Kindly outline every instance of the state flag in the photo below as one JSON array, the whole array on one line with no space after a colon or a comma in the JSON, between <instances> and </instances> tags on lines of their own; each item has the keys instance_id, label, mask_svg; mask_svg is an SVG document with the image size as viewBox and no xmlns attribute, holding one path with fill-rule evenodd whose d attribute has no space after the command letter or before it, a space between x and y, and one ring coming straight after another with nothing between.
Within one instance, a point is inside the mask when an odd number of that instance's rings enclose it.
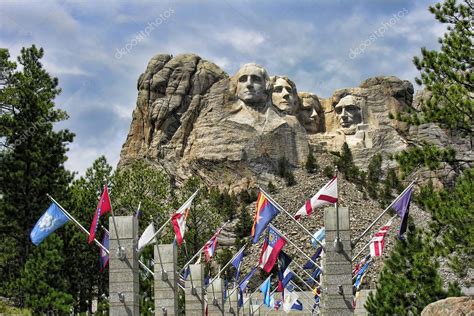
<instances>
[{"instance_id":1,"label":"state flag","mask_svg":"<svg viewBox=\"0 0 474 316\"><path fill-rule=\"evenodd\" d=\"M36 223L30 234L30 237L33 244L38 245L49 235L69 221L69 217L65 215L63 211L60 209L56 203L52 203L49 207Z\"/></svg>"},{"instance_id":2,"label":"state flag","mask_svg":"<svg viewBox=\"0 0 474 316\"><path fill-rule=\"evenodd\" d=\"M244 245L234 257L231 264L233 265L236 270L235 276L234 279L237 280L239 279L240 271L241 264L243 259L244 255L245 246Z\"/></svg>"},{"instance_id":3,"label":"state flag","mask_svg":"<svg viewBox=\"0 0 474 316\"><path fill-rule=\"evenodd\" d=\"M90 228L90 232L88 242L89 244L93 242L95 238L95 236L99 223L100 216L101 216L111 211L112 208L108 192L108 188L107 185L104 185L104 188L100 199L95 212Z\"/></svg>"},{"instance_id":4,"label":"state flag","mask_svg":"<svg viewBox=\"0 0 474 316\"><path fill-rule=\"evenodd\" d=\"M314 262L321 256L323 252L323 248L321 247L320 246L312 256L310 261L309 259L303 266L303 269L313 269L315 266Z\"/></svg>"},{"instance_id":5,"label":"state flag","mask_svg":"<svg viewBox=\"0 0 474 316\"><path fill-rule=\"evenodd\" d=\"M411 198L411 197L413 190L413 186L412 186L396 199L397 200L392 207L399 216L401 218L401 222L399 231L398 236L400 237L406 232L408 221L409 209Z\"/></svg>"},{"instance_id":6,"label":"state flag","mask_svg":"<svg viewBox=\"0 0 474 316\"><path fill-rule=\"evenodd\" d=\"M294 275L289 266L292 260L284 251L280 251L278 258L278 284L277 291L282 292Z\"/></svg>"},{"instance_id":7,"label":"state flag","mask_svg":"<svg viewBox=\"0 0 474 316\"><path fill-rule=\"evenodd\" d=\"M311 198L306 201L304 205L300 208L294 216L295 219L298 219L303 216L309 216L315 209L320 208L326 205L330 205L336 203L338 199L337 182L337 177L335 176L322 188Z\"/></svg>"},{"instance_id":8,"label":"state flag","mask_svg":"<svg viewBox=\"0 0 474 316\"><path fill-rule=\"evenodd\" d=\"M175 239L178 245L181 246L184 239L185 230L186 226L186 220L188 216L190 208L194 199L197 194L199 190L198 188L193 194L172 216L172 220L173 228L175 232Z\"/></svg>"},{"instance_id":9,"label":"state flag","mask_svg":"<svg viewBox=\"0 0 474 316\"><path fill-rule=\"evenodd\" d=\"M286 243L286 240L278 234L275 230L268 226L268 232L265 240L263 244L259 262L259 267L263 269L263 270L269 274L278 258L279 253L283 247Z\"/></svg>"},{"instance_id":10,"label":"state flag","mask_svg":"<svg viewBox=\"0 0 474 316\"><path fill-rule=\"evenodd\" d=\"M206 243L203 250L204 251L206 263L207 262L211 261L210 260L213 256L215 252L215 250L217 246L217 239L222 230L222 228L219 228L215 233Z\"/></svg>"},{"instance_id":11,"label":"state flag","mask_svg":"<svg viewBox=\"0 0 474 316\"><path fill-rule=\"evenodd\" d=\"M256 211L252 228L251 235L253 238L252 240L254 244L257 243L260 236L263 232L267 226L279 212L279 211L268 199L262 192L259 192L256 207Z\"/></svg>"},{"instance_id":12,"label":"state flag","mask_svg":"<svg viewBox=\"0 0 474 316\"><path fill-rule=\"evenodd\" d=\"M102 245L106 248L104 249L101 246L100 249L100 272L103 272L108 264L109 262L109 256L108 252L105 249L110 250L109 249L109 235L107 231L105 231L102 241Z\"/></svg>"},{"instance_id":13,"label":"state flag","mask_svg":"<svg viewBox=\"0 0 474 316\"><path fill-rule=\"evenodd\" d=\"M137 250L139 254L146 246L155 242L155 230L153 222L147 226L147 227L139 239Z\"/></svg>"},{"instance_id":14,"label":"state flag","mask_svg":"<svg viewBox=\"0 0 474 316\"><path fill-rule=\"evenodd\" d=\"M370 253L372 257L377 257L381 256L384 248L385 237L389 230L391 225L391 221L390 221L380 229L375 235L372 239L370 243Z\"/></svg>"}]
</instances>

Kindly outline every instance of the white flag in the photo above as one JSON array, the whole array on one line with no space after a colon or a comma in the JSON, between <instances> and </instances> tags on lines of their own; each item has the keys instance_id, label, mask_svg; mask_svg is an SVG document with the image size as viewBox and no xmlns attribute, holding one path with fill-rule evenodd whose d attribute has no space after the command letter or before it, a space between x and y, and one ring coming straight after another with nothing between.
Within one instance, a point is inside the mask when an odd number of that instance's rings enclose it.
<instances>
[{"instance_id":1,"label":"white flag","mask_svg":"<svg viewBox=\"0 0 474 316\"><path fill-rule=\"evenodd\" d=\"M138 252L141 252L143 249L145 247L152 242L152 238L154 240L155 231L153 223L150 223L141 236L138 242Z\"/></svg>"},{"instance_id":2,"label":"white flag","mask_svg":"<svg viewBox=\"0 0 474 316\"><path fill-rule=\"evenodd\" d=\"M338 199L337 182L337 177L333 177L330 182L329 182L315 194L312 198L308 199L302 207L298 211L293 218L298 219L303 216L309 216L315 209L320 208L326 205L330 205L336 203Z\"/></svg>"}]
</instances>

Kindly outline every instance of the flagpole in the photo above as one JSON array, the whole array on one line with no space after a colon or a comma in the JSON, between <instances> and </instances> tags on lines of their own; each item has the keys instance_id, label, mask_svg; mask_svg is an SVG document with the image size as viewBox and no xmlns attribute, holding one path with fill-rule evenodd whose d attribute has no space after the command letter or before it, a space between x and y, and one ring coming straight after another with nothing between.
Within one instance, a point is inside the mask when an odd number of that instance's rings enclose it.
<instances>
[{"instance_id":1,"label":"flagpole","mask_svg":"<svg viewBox=\"0 0 474 316\"><path fill-rule=\"evenodd\" d=\"M392 201L388 207L375 219L359 237L352 242L352 247L354 247L367 232L375 225L378 221L393 205L394 204L406 193L406 191L412 187L416 181L416 179L410 183L403 191L403 192L398 195L396 199Z\"/></svg>"},{"instance_id":2,"label":"flagpole","mask_svg":"<svg viewBox=\"0 0 474 316\"><path fill-rule=\"evenodd\" d=\"M65 215L70 219L88 236L90 236L90 232L85 229L72 215L68 212L52 197L48 194L46 194L49 199L58 206ZM109 254L109 250L103 245L95 238L94 237L94 242L103 250L108 254ZM144 263L139 260L138 259L139 264L146 270L153 275L155 274L144 264ZM102 225L101 225L105 231L109 232Z\"/></svg>"},{"instance_id":3,"label":"flagpole","mask_svg":"<svg viewBox=\"0 0 474 316\"><path fill-rule=\"evenodd\" d=\"M337 183L336 188L336 196L338 197L335 204L336 212L336 238L334 242L334 248L337 253L339 253L343 250L343 246L340 240L340 236L339 219L339 206L338 208L339 194L338 189L340 183ZM336 165L335 170L335 176L337 180L338 173L338 169Z\"/></svg>"},{"instance_id":4,"label":"flagpole","mask_svg":"<svg viewBox=\"0 0 474 316\"><path fill-rule=\"evenodd\" d=\"M319 268L321 269L321 267L315 262L305 253L297 246L284 234L279 230L271 224L269 224L269 228L270 227L273 229L280 235L292 245L300 252L309 260L315 265Z\"/></svg>"},{"instance_id":5,"label":"flagpole","mask_svg":"<svg viewBox=\"0 0 474 316\"><path fill-rule=\"evenodd\" d=\"M252 296L254 294L259 290L260 286L264 283L270 278L271 278L272 274L270 274L257 288L253 291L247 299L248 300L244 301L243 305L245 305L245 303L249 301L249 300Z\"/></svg>"},{"instance_id":6,"label":"flagpole","mask_svg":"<svg viewBox=\"0 0 474 316\"><path fill-rule=\"evenodd\" d=\"M236 290L240 285L241 282L237 282L237 286L235 286L232 290L227 296L229 299L230 297ZM258 264L254 267L252 267L250 271L251 271L255 268L258 268L259 264ZM243 281L244 280L246 276L244 276L244 278L240 281Z\"/></svg>"},{"instance_id":7,"label":"flagpole","mask_svg":"<svg viewBox=\"0 0 474 316\"><path fill-rule=\"evenodd\" d=\"M298 221L285 209L281 206L274 200L261 188L258 189L266 196L266 197L271 203L275 205L278 209L282 211L288 216L298 225L308 234L312 237L313 237L313 234L304 226ZM324 245L318 240L316 240L323 248L324 250Z\"/></svg>"},{"instance_id":8,"label":"flagpole","mask_svg":"<svg viewBox=\"0 0 474 316\"><path fill-rule=\"evenodd\" d=\"M239 251L224 265L224 267L219 270L216 277L213 278L209 283L207 287L213 283L220 275L229 265L237 256L238 255L244 250L246 246L244 245L245 246L241 247Z\"/></svg>"},{"instance_id":9,"label":"flagpole","mask_svg":"<svg viewBox=\"0 0 474 316\"><path fill-rule=\"evenodd\" d=\"M184 271L189 264L199 255L200 255L202 251L205 247L207 243L210 239L201 247L201 249L197 251L195 255L186 263L180 271L180 272ZM223 224L223 226L219 229L222 229L230 222L228 221Z\"/></svg>"},{"instance_id":10,"label":"flagpole","mask_svg":"<svg viewBox=\"0 0 474 316\"><path fill-rule=\"evenodd\" d=\"M166 222L157 230L151 239L152 240L161 232L172 219L172 216L170 216ZM175 212L177 213L181 211L183 206L188 204L190 200L194 199L195 195L196 196L200 189L197 189L186 201L186 202L182 204L182 206Z\"/></svg>"},{"instance_id":11,"label":"flagpole","mask_svg":"<svg viewBox=\"0 0 474 316\"><path fill-rule=\"evenodd\" d=\"M260 307L264 305L264 300L257 308L256 310L252 312L252 316L253 315L260 309ZM278 287L274 287L276 288L271 292L270 291L270 295L272 295L277 291ZM270 306L270 310L274 309L274 306L272 309Z\"/></svg>"},{"instance_id":12,"label":"flagpole","mask_svg":"<svg viewBox=\"0 0 474 316\"><path fill-rule=\"evenodd\" d=\"M310 304L313 300L313 298L309 297L297 284L292 281L290 281L293 286L299 289L302 294L308 299L309 299ZM313 308L311 307L313 306L309 307L309 308Z\"/></svg>"},{"instance_id":13,"label":"flagpole","mask_svg":"<svg viewBox=\"0 0 474 316\"><path fill-rule=\"evenodd\" d=\"M364 252L364 251L371 243L374 239L374 237L359 251L360 252L356 254L351 260L353 263L355 259ZM391 218L390 219L387 223L391 222L394 219L398 216L397 214L395 215Z\"/></svg>"},{"instance_id":14,"label":"flagpole","mask_svg":"<svg viewBox=\"0 0 474 316\"><path fill-rule=\"evenodd\" d=\"M304 284L305 284L312 292L313 288L307 284L307 282L302 279L298 274L294 273L295 277L296 275L298 279Z\"/></svg>"},{"instance_id":15,"label":"flagpole","mask_svg":"<svg viewBox=\"0 0 474 316\"><path fill-rule=\"evenodd\" d=\"M305 271L305 274L311 278L317 285L320 285L320 282L319 282L308 272L295 261L291 261L290 264L294 262L304 273ZM320 270L321 274L323 273L322 269L318 265L318 267Z\"/></svg>"}]
</instances>

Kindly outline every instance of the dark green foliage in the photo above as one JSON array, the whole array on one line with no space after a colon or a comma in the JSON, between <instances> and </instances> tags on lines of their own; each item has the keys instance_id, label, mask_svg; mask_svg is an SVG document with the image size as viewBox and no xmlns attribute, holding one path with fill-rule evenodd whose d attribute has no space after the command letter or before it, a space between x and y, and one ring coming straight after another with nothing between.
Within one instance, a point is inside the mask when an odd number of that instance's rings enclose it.
<instances>
[{"instance_id":1,"label":"dark green foliage","mask_svg":"<svg viewBox=\"0 0 474 316\"><path fill-rule=\"evenodd\" d=\"M367 177L367 191L369 196L375 200L378 196L379 186L379 182L383 177L381 166L382 168L382 156L379 154L375 154L370 160L368 168Z\"/></svg>"},{"instance_id":2,"label":"dark green foliage","mask_svg":"<svg viewBox=\"0 0 474 316\"><path fill-rule=\"evenodd\" d=\"M305 164L305 167L308 173L315 173L318 169L317 161L316 160L310 149L307 160Z\"/></svg>"},{"instance_id":3,"label":"dark green foliage","mask_svg":"<svg viewBox=\"0 0 474 316\"><path fill-rule=\"evenodd\" d=\"M243 239L249 236L250 236L253 220L247 209L245 207L241 207L240 212L239 221L236 227L236 232L237 236L236 241L236 245L239 249L242 244L243 246Z\"/></svg>"},{"instance_id":4,"label":"dark green foliage","mask_svg":"<svg viewBox=\"0 0 474 316\"><path fill-rule=\"evenodd\" d=\"M258 196L258 190L254 188L255 189L250 189L242 191L240 194L240 202L243 204L248 204L252 203L256 201Z\"/></svg>"},{"instance_id":5,"label":"dark green foliage","mask_svg":"<svg viewBox=\"0 0 474 316\"><path fill-rule=\"evenodd\" d=\"M421 49L421 57L414 57L414 63L421 72L421 78L415 79L419 85L423 84L432 94L432 98L423 103L421 111L409 116L404 117L406 121L415 124L429 122L435 122L445 128L458 131L467 136L472 137L474 133L473 129L474 103L473 99L474 85L474 76L472 72L473 62L472 54L473 48L472 40L474 33L472 18L474 14L474 7L471 0L466 0L458 3L454 0L448 0L430 7L430 12L434 14L437 20L444 24L448 24L447 31L439 41L441 45L440 51Z\"/></svg>"},{"instance_id":6,"label":"dark green foliage","mask_svg":"<svg viewBox=\"0 0 474 316\"><path fill-rule=\"evenodd\" d=\"M291 186L296 184L296 180L295 178L289 162L286 158L287 157L283 157L279 159L278 164L278 175L283 178L285 179L287 186Z\"/></svg>"},{"instance_id":7,"label":"dark green foliage","mask_svg":"<svg viewBox=\"0 0 474 316\"><path fill-rule=\"evenodd\" d=\"M347 143L344 143L340 153L336 153L337 157L334 162L338 169L338 172L342 173L345 179L349 181L357 183L359 179L359 175L360 171L354 163L352 153Z\"/></svg>"},{"instance_id":8,"label":"dark green foliage","mask_svg":"<svg viewBox=\"0 0 474 316\"><path fill-rule=\"evenodd\" d=\"M44 70L40 61L44 51L34 46L22 49L17 62L22 66L17 70L16 64L10 61L8 51L0 48L0 65L2 69L0 81L0 197L0 269L0 296L9 297L22 307L26 302L20 287L15 286L28 257L41 255L29 239L29 232L50 203L45 193L49 193L58 199L62 199L67 196L67 188L72 178L72 174L66 171L64 167L68 143L72 141L74 135L67 130L53 130L53 124L67 119L67 114L63 111L55 109L54 99L60 92L57 78L53 78ZM60 309L57 302L63 298L62 286L53 291L56 301L51 297L47 298L55 302L55 308ZM32 276L42 271L33 271L40 265L29 265L27 275ZM55 275L51 276L60 279L64 277L64 271L54 269ZM68 304L69 300L63 299L64 304ZM57 260L56 265L62 264ZM24 273L23 280L27 281Z\"/></svg>"},{"instance_id":9,"label":"dark green foliage","mask_svg":"<svg viewBox=\"0 0 474 316\"><path fill-rule=\"evenodd\" d=\"M73 297L67 293L68 282L66 278L58 276L63 275L63 269L65 261L65 257L62 251L63 245L61 238L54 234L43 241L34 252L30 254L24 266L21 277L17 284L20 288L25 301L25 305L30 307L36 314L52 312L55 314L69 314L73 301Z\"/></svg>"},{"instance_id":10,"label":"dark green foliage","mask_svg":"<svg viewBox=\"0 0 474 316\"><path fill-rule=\"evenodd\" d=\"M434 145L425 143L418 147L413 147L394 156L399 165L403 174L408 174L417 168L422 167L426 167L431 170L434 170L440 167L440 162L446 162L452 164L456 163L455 156L455 151L451 149L446 149L440 148Z\"/></svg>"},{"instance_id":11,"label":"dark green foliage","mask_svg":"<svg viewBox=\"0 0 474 316\"><path fill-rule=\"evenodd\" d=\"M433 97L423 101L421 109L417 110L413 109L397 117L398 119L412 124L435 123L451 131L452 134L466 137L472 141L474 122L474 102L473 98L474 88L473 60L472 56L473 46L472 40L474 33L472 18L474 14L474 7L471 0L462 1L458 3L454 0L448 0L430 7L430 12L434 14L436 19L440 22L447 25L447 31L439 41L442 47L438 51L421 48L421 57L414 57L414 63L421 73L421 78L415 78L418 84L423 84ZM466 163L467 161L455 161L451 150L444 151L428 144L422 144L419 148L407 151L404 155L397 157L401 165L409 171L418 165L424 165L430 168L436 168L438 163L443 161L461 163ZM466 160L472 162L472 158Z\"/></svg>"},{"instance_id":12,"label":"dark green foliage","mask_svg":"<svg viewBox=\"0 0 474 316\"><path fill-rule=\"evenodd\" d=\"M211 188L209 192L209 203L221 213L225 221L234 219L236 212L237 205L237 201L235 197L231 195L226 192L221 192L216 188Z\"/></svg>"},{"instance_id":13,"label":"dark green foliage","mask_svg":"<svg viewBox=\"0 0 474 316\"><path fill-rule=\"evenodd\" d=\"M95 297L99 297L103 294L108 295L108 278L107 269L103 273L99 273L99 248L94 244L89 245L85 234L81 231L71 222L64 227L65 259L64 268L69 280L69 287L68 292L74 297L74 310L77 312L92 312L92 301ZM102 190L105 183L110 183L112 178L112 168L107 162L103 155L93 162L92 166L86 170L85 176L81 177L74 181L70 189L70 199L64 203L58 200L70 213L75 218L88 230L91 222ZM100 218L100 223L108 228L108 216L104 216ZM104 231L99 227L96 238L101 241L103 236ZM111 193L112 204L114 203L113 198Z\"/></svg>"},{"instance_id":14,"label":"dark green foliage","mask_svg":"<svg viewBox=\"0 0 474 316\"><path fill-rule=\"evenodd\" d=\"M433 216L433 220L430 224L430 228L434 236L437 236L441 243L437 248L438 254L443 255L448 257L455 272L462 276L466 275L468 269L474 269L474 263L472 259L474 256L474 204L471 199L474 195L474 169L472 168L465 171L463 175L458 179L454 188L437 192L429 185L422 189L421 193L418 199L422 202L425 209L431 212Z\"/></svg>"},{"instance_id":15,"label":"dark green foliage","mask_svg":"<svg viewBox=\"0 0 474 316\"><path fill-rule=\"evenodd\" d=\"M276 187L273 183L274 182L270 181L269 182L267 186L268 192L273 194L277 192L277 188Z\"/></svg>"},{"instance_id":16,"label":"dark green foliage","mask_svg":"<svg viewBox=\"0 0 474 316\"><path fill-rule=\"evenodd\" d=\"M392 315L394 314L405 315L410 311L416 315L421 313L424 307L431 302L439 300L458 293L455 287L451 287L454 291L447 292L442 289L442 281L437 270L438 264L433 255L432 241L419 230L414 230L411 224L405 241L398 240L389 258L385 260L383 270L379 278L376 295L370 294L365 306L369 313L376 315Z\"/></svg>"},{"instance_id":17,"label":"dark green foliage","mask_svg":"<svg viewBox=\"0 0 474 316\"><path fill-rule=\"evenodd\" d=\"M330 166L326 166L323 170L324 175L328 178L330 178L334 177L334 168Z\"/></svg>"}]
</instances>

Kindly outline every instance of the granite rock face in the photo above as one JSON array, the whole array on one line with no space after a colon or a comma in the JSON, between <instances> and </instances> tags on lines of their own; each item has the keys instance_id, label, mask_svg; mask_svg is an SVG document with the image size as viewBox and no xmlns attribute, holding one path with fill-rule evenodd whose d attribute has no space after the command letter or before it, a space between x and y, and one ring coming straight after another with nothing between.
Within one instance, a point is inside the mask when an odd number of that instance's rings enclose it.
<instances>
[{"instance_id":1,"label":"granite rock face","mask_svg":"<svg viewBox=\"0 0 474 316\"><path fill-rule=\"evenodd\" d=\"M122 148L119 167L124 166L139 158L146 158L170 175L179 183L196 174L208 184L233 192L264 184L273 179L279 159L286 158L292 167L302 167L311 149L316 158L327 151L339 151L345 141L351 148L356 165L366 170L370 159L377 153L387 156L397 153L421 141L428 140L444 147L450 146L457 150L459 156L472 155L472 145L432 124L411 127L390 118L409 106L419 110L422 101L430 97L429 93L421 92L414 96L414 89L410 82L393 77L376 77L365 80L359 87L337 89L329 99L320 98L314 93L298 92L295 83L285 76L269 76L264 68L255 64L246 64L233 76L229 76L216 65L192 54L174 56L161 54L153 57L137 82L138 96L128 136ZM384 168L395 166L395 162L384 159Z\"/></svg>"},{"instance_id":2,"label":"granite rock face","mask_svg":"<svg viewBox=\"0 0 474 316\"><path fill-rule=\"evenodd\" d=\"M425 307L421 313L422 316L434 316L469 315L474 315L474 299L471 297L450 297L430 304Z\"/></svg>"}]
</instances>

